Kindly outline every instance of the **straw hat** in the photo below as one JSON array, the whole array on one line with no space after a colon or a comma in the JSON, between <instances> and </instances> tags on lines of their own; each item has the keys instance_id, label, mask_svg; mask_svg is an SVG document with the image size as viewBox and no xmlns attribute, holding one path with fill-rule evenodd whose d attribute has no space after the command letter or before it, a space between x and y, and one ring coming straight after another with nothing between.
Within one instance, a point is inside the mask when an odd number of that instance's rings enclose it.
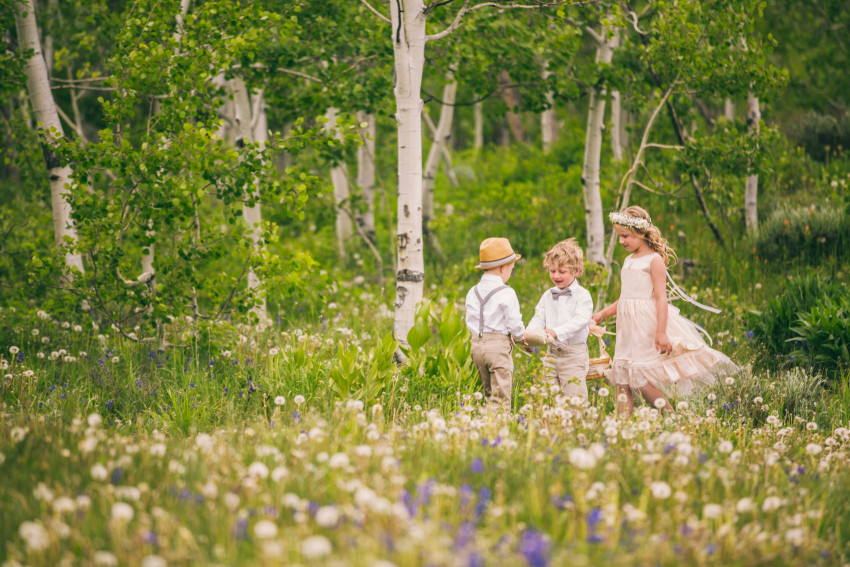
<instances>
[{"instance_id":1,"label":"straw hat","mask_svg":"<svg viewBox=\"0 0 850 567\"><path fill-rule=\"evenodd\" d=\"M483 241L480 246L479 257L479 264L475 268L486 270L498 267L519 260L522 256L514 252L507 238L488 238Z\"/></svg>"}]
</instances>

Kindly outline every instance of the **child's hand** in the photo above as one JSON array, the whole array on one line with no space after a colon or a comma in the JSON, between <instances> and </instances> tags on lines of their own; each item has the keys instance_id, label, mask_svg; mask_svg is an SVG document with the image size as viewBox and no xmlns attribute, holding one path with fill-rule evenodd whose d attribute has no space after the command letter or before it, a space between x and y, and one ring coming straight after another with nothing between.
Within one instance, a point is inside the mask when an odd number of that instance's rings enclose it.
<instances>
[{"instance_id":1,"label":"child's hand","mask_svg":"<svg viewBox=\"0 0 850 567\"><path fill-rule=\"evenodd\" d=\"M672 345L666 333L661 332L656 334L655 342L655 346L659 353L664 354L669 354L672 350Z\"/></svg>"},{"instance_id":2,"label":"child's hand","mask_svg":"<svg viewBox=\"0 0 850 567\"><path fill-rule=\"evenodd\" d=\"M548 329L544 329L544 332L552 337L554 338L552 339L557 339L557 336L555 331L547 328Z\"/></svg>"},{"instance_id":3,"label":"child's hand","mask_svg":"<svg viewBox=\"0 0 850 567\"><path fill-rule=\"evenodd\" d=\"M607 317L603 316L602 311L596 313L591 316L591 320L597 325Z\"/></svg>"}]
</instances>

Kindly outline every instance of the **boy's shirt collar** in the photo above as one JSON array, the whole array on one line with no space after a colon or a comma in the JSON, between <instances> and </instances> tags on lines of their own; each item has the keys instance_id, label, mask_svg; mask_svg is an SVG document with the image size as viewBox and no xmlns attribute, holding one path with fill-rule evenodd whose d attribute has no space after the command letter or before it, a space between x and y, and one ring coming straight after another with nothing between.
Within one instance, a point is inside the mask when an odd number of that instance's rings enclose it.
<instances>
[{"instance_id":1,"label":"boy's shirt collar","mask_svg":"<svg viewBox=\"0 0 850 567\"><path fill-rule=\"evenodd\" d=\"M493 274L483 274L481 278L481 282L489 281L498 282L498 283L503 285L507 285L502 282L501 276Z\"/></svg>"}]
</instances>

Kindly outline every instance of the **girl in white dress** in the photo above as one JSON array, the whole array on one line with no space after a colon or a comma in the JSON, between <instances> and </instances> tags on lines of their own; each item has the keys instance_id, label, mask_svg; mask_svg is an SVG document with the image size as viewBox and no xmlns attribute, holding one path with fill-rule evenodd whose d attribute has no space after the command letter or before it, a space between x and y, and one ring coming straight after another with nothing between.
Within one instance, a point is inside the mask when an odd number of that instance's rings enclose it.
<instances>
[{"instance_id":1,"label":"girl in white dress","mask_svg":"<svg viewBox=\"0 0 850 567\"><path fill-rule=\"evenodd\" d=\"M632 253L624 261L621 271L621 294L618 300L592 316L594 322L599 323L609 316L617 314L616 348L609 380L618 388L618 414L630 416L634 407L633 390L639 391L647 402L662 410L673 411L666 397L689 395L699 388L715 383L718 374L737 371L736 365L725 355L709 347L704 341L696 324L681 315L676 307L668 304L666 284L669 280L676 295L700 307L715 312L719 311L697 303L682 292L669 277L666 267L673 252L645 210L633 205L622 212L609 214L622 246Z\"/></svg>"}]
</instances>

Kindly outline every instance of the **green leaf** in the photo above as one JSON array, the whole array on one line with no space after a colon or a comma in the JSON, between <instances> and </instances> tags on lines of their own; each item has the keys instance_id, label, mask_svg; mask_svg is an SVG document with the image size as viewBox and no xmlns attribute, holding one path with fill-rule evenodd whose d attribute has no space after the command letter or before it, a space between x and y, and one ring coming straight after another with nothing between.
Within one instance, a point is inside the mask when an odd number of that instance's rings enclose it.
<instances>
[{"instance_id":1,"label":"green leaf","mask_svg":"<svg viewBox=\"0 0 850 567\"><path fill-rule=\"evenodd\" d=\"M410 346L412 351L417 351L425 345L431 336L431 331L428 325L423 318L417 318L415 323L408 333L407 341Z\"/></svg>"}]
</instances>

